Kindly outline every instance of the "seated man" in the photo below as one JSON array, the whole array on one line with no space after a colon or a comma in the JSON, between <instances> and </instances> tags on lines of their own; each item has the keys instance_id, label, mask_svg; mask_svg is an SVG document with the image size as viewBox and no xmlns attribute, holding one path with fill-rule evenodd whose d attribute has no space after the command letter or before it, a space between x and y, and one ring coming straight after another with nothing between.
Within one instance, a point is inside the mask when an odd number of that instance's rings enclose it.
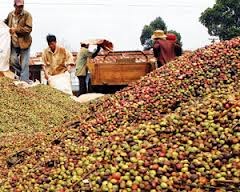
<instances>
[{"instance_id":1,"label":"seated man","mask_svg":"<svg viewBox=\"0 0 240 192\"><path fill-rule=\"evenodd\" d=\"M76 65L74 63L72 54L67 50L64 48L57 45L57 41L55 36L53 35L48 35L46 39L49 47L44 50L42 55L42 59L44 63L44 67L43 67L45 75L45 77L48 81L49 77L49 75L52 76L64 73L69 70L74 65Z\"/></svg>"}]
</instances>

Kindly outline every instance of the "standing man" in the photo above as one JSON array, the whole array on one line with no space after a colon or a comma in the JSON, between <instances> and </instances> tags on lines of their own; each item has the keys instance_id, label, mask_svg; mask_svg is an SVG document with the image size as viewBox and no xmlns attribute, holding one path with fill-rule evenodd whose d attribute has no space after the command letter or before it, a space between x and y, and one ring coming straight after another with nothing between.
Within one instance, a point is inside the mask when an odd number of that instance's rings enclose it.
<instances>
[{"instance_id":1,"label":"standing man","mask_svg":"<svg viewBox=\"0 0 240 192\"><path fill-rule=\"evenodd\" d=\"M9 13L7 18L4 22L8 25L10 29L11 39L11 48L10 65L10 69L17 74L20 78L20 80L24 81L29 82L29 66L30 48L32 41L31 33L32 31L32 17L30 13L25 10L24 9L24 0L14 0L14 4L15 10Z\"/></svg>"},{"instance_id":2,"label":"standing man","mask_svg":"<svg viewBox=\"0 0 240 192\"><path fill-rule=\"evenodd\" d=\"M43 70L44 68L45 77L48 81L50 75L51 76L57 75L59 74L67 72L65 71L70 71L71 67L76 64L74 64L72 53L63 47L58 46L57 43L56 37L57 36L53 35L48 34L46 38L48 44L48 48L47 48L43 51L42 58L44 65Z\"/></svg>"},{"instance_id":3,"label":"standing man","mask_svg":"<svg viewBox=\"0 0 240 192\"><path fill-rule=\"evenodd\" d=\"M175 43L171 41L167 40L166 39L167 36L163 33L165 32L161 30L156 30L152 36L153 41L154 39L153 51L155 58L156 56L158 67L160 67L172 60L175 59L176 55L176 53L177 47L181 47Z\"/></svg>"},{"instance_id":4,"label":"standing man","mask_svg":"<svg viewBox=\"0 0 240 192\"><path fill-rule=\"evenodd\" d=\"M81 43L81 48L77 56L76 65L76 76L78 77L79 81L79 92L78 96L81 96L79 95L83 94L87 93L87 89L86 80L88 71L87 66L87 62L88 58L92 58L96 57L99 52L101 48L100 45L97 45L97 49L93 53L88 50L89 46L89 45L85 43Z\"/></svg>"}]
</instances>

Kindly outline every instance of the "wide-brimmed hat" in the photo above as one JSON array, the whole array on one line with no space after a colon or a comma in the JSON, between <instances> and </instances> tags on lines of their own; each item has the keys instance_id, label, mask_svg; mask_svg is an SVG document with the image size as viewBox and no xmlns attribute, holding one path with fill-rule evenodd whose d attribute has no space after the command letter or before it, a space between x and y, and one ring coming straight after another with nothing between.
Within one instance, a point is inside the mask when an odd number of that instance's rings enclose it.
<instances>
[{"instance_id":1,"label":"wide-brimmed hat","mask_svg":"<svg viewBox=\"0 0 240 192\"><path fill-rule=\"evenodd\" d=\"M151 38L154 39L164 39L168 36L165 35L163 30L158 30L154 31L154 32Z\"/></svg>"},{"instance_id":2,"label":"wide-brimmed hat","mask_svg":"<svg viewBox=\"0 0 240 192\"><path fill-rule=\"evenodd\" d=\"M20 6L24 5L24 0L14 0L14 5L19 6Z\"/></svg>"}]
</instances>

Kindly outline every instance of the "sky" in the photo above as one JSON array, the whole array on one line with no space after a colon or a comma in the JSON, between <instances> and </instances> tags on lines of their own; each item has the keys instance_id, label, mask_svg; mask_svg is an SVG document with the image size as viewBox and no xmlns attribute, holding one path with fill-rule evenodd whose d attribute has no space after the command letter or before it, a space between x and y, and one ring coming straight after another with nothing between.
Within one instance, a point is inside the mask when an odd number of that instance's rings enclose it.
<instances>
[{"instance_id":1,"label":"sky","mask_svg":"<svg viewBox=\"0 0 240 192\"><path fill-rule=\"evenodd\" d=\"M199 18L202 12L215 4L215 0L138 0L25 0L25 9L31 13L33 18L33 30L32 35L33 39L33 43L31 47L31 53L33 56L36 52L40 52L47 47L46 39L46 35L50 33L56 35L58 42L63 45L71 51L78 51L80 48L80 42L87 39L100 38L104 38L110 40L114 46L114 50L143 50L140 41L140 36L144 25L147 25L156 18L160 16L166 24L168 30L175 30L182 35L183 49L188 50L193 50L202 47L211 43L210 38L205 27L199 22ZM9 12L13 10L13 0L0 0L0 20L4 20Z\"/></svg>"}]
</instances>

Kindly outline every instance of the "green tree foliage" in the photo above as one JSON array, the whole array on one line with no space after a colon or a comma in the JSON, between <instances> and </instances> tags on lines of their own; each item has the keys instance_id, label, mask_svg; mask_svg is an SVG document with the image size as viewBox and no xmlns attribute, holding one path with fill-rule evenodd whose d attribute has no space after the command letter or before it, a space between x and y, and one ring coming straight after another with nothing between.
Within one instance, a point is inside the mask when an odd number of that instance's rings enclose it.
<instances>
[{"instance_id":1,"label":"green tree foliage","mask_svg":"<svg viewBox=\"0 0 240 192\"><path fill-rule=\"evenodd\" d=\"M167 27L165 23L161 17L158 17L150 23L150 25L154 30L159 29L163 30L163 31L167 30Z\"/></svg>"},{"instance_id":2,"label":"green tree foliage","mask_svg":"<svg viewBox=\"0 0 240 192\"><path fill-rule=\"evenodd\" d=\"M142 31L142 33L140 37L141 44L144 45L146 41L146 40L151 39L151 35L153 34L154 29L149 25L145 25Z\"/></svg>"},{"instance_id":3,"label":"green tree foliage","mask_svg":"<svg viewBox=\"0 0 240 192\"><path fill-rule=\"evenodd\" d=\"M144 49L144 50L148 50L152 47L153 43L151 37L154 31L160 29L160 30L167 31L167 27L165 23L161 17L157 17L156 19L151 22L150 23L149 25L145 25L142 31L140 38L141 44L143 45ZM177 35L177 38L180 45L182 45L181 41L181 37L180 33L177 32L173 30L168 31L171 32Z\"/></svg>"},{"instance_id":4,"label":"green tree foliage","mask_svg":"<svg viewBox=\"0 0 240 192\"><path fill-rule=\"evenodd\" d=\"M227 40L240 35L240 0L216 0L216 2L213 8L209 8L204 11L201 15L199 19L202 24L208 29L208 33L212 36L218 36L220 40Z\"/></svg>"},{"instance_id":5,"label":"green tree foliage","mask_svg":"<svg viewBox=\"0 0 240 192\"><path fill-rule=\"evenodd\" d=\"M150 42L151 37L154 31L158 29L163 30L165 31L167 28L165 23L161 17L157 17L156 19L152 21L149 25L145 25L142 31L142 33L140 37L141 44L144 46L146 42Z\"/></svg>"}]
</instances>

